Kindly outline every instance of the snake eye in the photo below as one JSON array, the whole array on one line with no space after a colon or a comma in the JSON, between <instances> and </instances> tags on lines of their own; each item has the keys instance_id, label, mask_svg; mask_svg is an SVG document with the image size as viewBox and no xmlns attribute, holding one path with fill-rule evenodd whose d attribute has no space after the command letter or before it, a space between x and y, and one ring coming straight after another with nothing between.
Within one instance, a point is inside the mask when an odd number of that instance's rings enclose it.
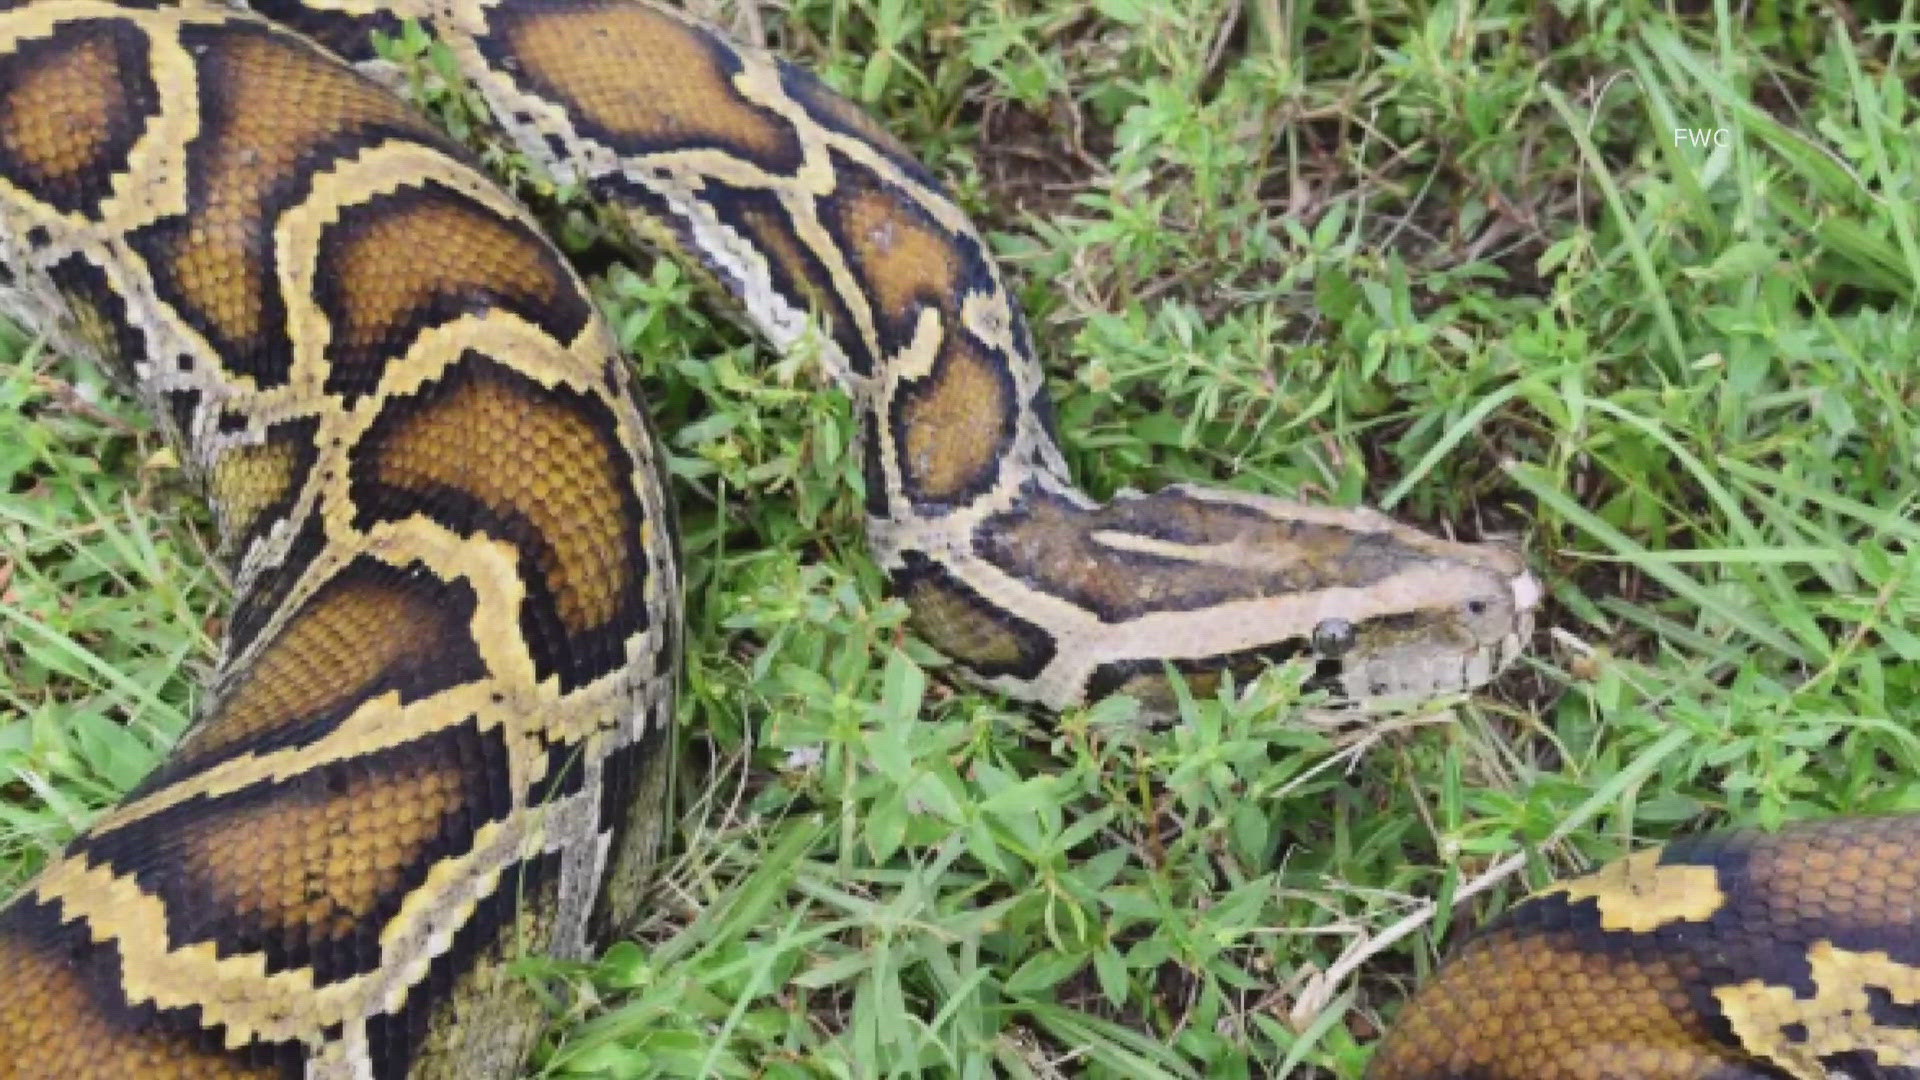
<instances>
[{"instance_id":1,"label":"snake eye","mask_svg":"<svg viewBox=\"0 0 1920 1080\"><path fill-rule=\"evenodd\" d=\"M1311 642L1316 652L1326 657L1338 657L1352 648L1356 639L1356 631L1349 621L1339 618L1330 618L1321 621L1312 629Z\"/></svg>"},{"instance_id":2,"label":"snake eye","mask_svg":"<svg viewBox=\"0 0 1920 1080\"><path fill-rule=\"evenodd\" d=\"M1488 609L1488 604L1486 600L1478 598L1469 600L1466 604L1466 608L1469 614L1476 616L1484 614Z\"/></svg>"}]
</instances>

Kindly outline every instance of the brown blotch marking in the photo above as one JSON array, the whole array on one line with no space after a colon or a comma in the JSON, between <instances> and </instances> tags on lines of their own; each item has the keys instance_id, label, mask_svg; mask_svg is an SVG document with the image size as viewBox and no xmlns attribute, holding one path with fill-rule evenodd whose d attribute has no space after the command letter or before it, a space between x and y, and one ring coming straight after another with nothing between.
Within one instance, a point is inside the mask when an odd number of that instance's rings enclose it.
<instances>
[{"instance_id":1,"label":"brown blotch marking","mask_svg":"<svg viewBox=\"0 0 1920 1080\"><path fill-rule=\"evenodd\" d=\"M499 43L482 42L483 52L511 54L517 71L545 98L564 102L586 135L603 139L627 154L717 144L747 156L771 171L789 172L800 164L800 150L796 134L784 120L742 98L732 83L731 48L665 14L637 4L579 0L535 4L522 2L503 5L493 16Z\"/></svg>"},{"instance_id":2,"label":"brown blotch marking","mask_svg":"<svg viewBox=\"0 0 1920 1080\"><path fill-rule=\"evenodd\" d=\"M1185 565L1166 559L1114 551L1093 541L1094 531L1113 526L1114 506L1087 511L1042 495L1028 500L1023 507L988 520L980 531L980 554L1026 582L1092 611L1107 621L1120 621L1146 611L1203 607L1258 587L1253 575L1205 565Z\"/></svg>"},{"instance_id":3,"label":"brown blotch marking","mask_svg":"<svg viewBox=\"0 0 1920 1080\"><path fill-rule=\"evenodd\" d=\"M1015 433L1015 407L1007 372L968 335L955 334L948 337L939 362L927 380L903 384L893 408L893 423L901 457L899 468L910 495L917 500L959 503L989 487Z\"/></svg>"},{"instance_id":4,"label":"brown blotch marking","mask_svg":"<svg viewBox=\"0 0 1920 1080\"><path fill-rule=\"evenodd\" d=\"M569 341L588 323L591 308L549 245L522 222L506 218L435 182L389 193L346 208L323 235L315 277L320 302L335 330L327 352L335 366L326 379L327 390L352 394L375 391L387 361L404 353L419 330L465 313L505 305L563 341Z\"/></svg>"},{"instance_id":5,"label":"brown blotch marking","mask_svg":"<svg viewBox=\"0 0 1920 1080\"><path fill-rule=\"evenodd\" d=\"M1884 933L1911 925L1914 897L1920 893L1920 831L1909 818L1889 817L1806 823L1772 835L1746 835L1742 839L1749 847L1745 876L1757 894L1755 908L1763 905L1779 922L1802 921L1844 930ZM1920 961L1909 948L1902 959Z\"/></svg>"},{"instance_id":6,"label":"brown blotch marking","mask_svg":"<svg viewBox=\"0 0 1920 1080\"><path fill-rule=\"evenodd\" d=\"M1085 608L1104 621L1118 622L1156 611L1191 611L1231 601L1271 598L1337 587L1367 588L1437 557L1388 531L1272 516L1253 508L1203 500L1174 487L1140 498L1124 499L1087 511L1042 494L984 523L976 551L1006 571ZM1139 538L1137 549L1123 546L1129 537ZM1403 612L1403 621L1419 616Z\"/></svg>"},{"instance_id":7,"label":"brown blotch marking","mask_svg":"<svg viewBox=\"0 0 1920 1080\"><path fill-rule=\"evenodd\" d=\"M943 653L961 662L982 676L1009 674L1025 679L1038 675L1056 654L1056 646L1049 635L1001 608L985 602L953 578L942 565L917 552L907 552L904 566L894 572L894 587L911 608L913 629Z\"/></svg>"},{"instance_id":8,"label":"brown blotch marking","mask_svg":"<svg viewBox=\"0 0 1920 1080\"><path fill-rule=\"evenodd\" d=\"M449 831L449 822L470 818L473 788L499 779L469 774L469 764L460 760L429 761L416 758L393 767L342 771L332 784L310 783L291 786L278 798L215 812L185 823L180 853L183 869L205 884L206 893L197 900L275 938L317 944L345 939L368 930L365 920L404 887L409 875L419 873L422 855Z\"/></svg>"},{"instance_id":9,"label":"brown blotch marking","mask_svg":"<svg viewBox=\"0 0 1920 1080\"><path fill-rule=\"evenodd\" d=\"M134 242L149 256L162 295L178 300L199 328L214 336L234 369L272 386L284 382L291 359L274 273L272 228L275 213L304 192L306 176L328 163L395 134L439 148L446 142L397 97L308 48L249 24L232 23L214 27L188 27L181 37L198 58L203 127L190 152L189 200L191 211L185 221L165 221Z\"/></svg>"},{"instance_id":10,"label":"brown blotch marking","mask_svg":"<svg viewBox=\"0 0 1920 1080\"><path fill-rule=\"evenodd\" d=\"M464 621L472 616L473 600L466 586L399 587L403 572L361 561L323 587L296 614L178 746L164 770L174 776L242 744L253 744L273 736L294 737L294 728L351 710L375 692L404 690L403 700L481 676L485 672Z\"/></svg>"},{"instance_id":11,"label":"brown blotch marking","mask_svg":"<svg viewBox=\"0 0 1920 1080\"><path fill-rule=\"evenodd\" d=\"M1029 499L1021 508L990 519L982 531L981 554L1021 578L1068 599L1108 621L1121 621L1154 611L1198 609L1234 599L1251 599L1292 594L1340 584L1365 587L1398 567L1388 559L1375 568L1355 567L1347 554L1370 538L1333 526L1282 520L1216 506L1168 489L1137 500L1123 500L1089 511L1043 495ZM1104 532L1208 549L1208 562L1113 547L1098 536Z\"/></svg>"},{"instance_id":12,"label":"brown blotch marking","mask_svg":"<svg viewBox=\"0 0 1920 1080\"><path fill-rule=\"evenodd\" d=\"M944 654L976 667L989 665L999 667L1019 664L1025 659L1026 651L1020 638L985 616L974 601L937 582L920 581L911 586L904 597L912 611L914 629Z\"/></svg>"},{"instance_id":13,"label":"brown blotch marking","mask_svg":"<svg viewBox=\"0 0 1920 1080\"><path fill-rule=\"evenodd\" d=\"M156 1021L153 1010L129 1007L116 991L120 965L113 945L87 942L84 927L58 928L53 917L23 896L0 919L0 997L0 1078L7 1080L43 1080L50 1077L108 1080L131 1077L153 1080L264 1080L285 1076L285 1069L258 1059L249 1064L247 1051L224 1053L215 1034L171 1030ZM36 924L12 933L25 914Z\"/></svg>"},{"instance_id":14,"label":"brown blotch marking","mask_svg":"<svg viewBox=\"0 0 1920 1080\"><path fill-rule=\"evenodd\" d=\"M1604 1080L1615 1077L1703 1080L1714 1076L1758 1075L1738 1068L1752 1059L1717 1042L1688 992L1703 974L1686 953L1665 954L1659 938L1650 936L1631 954L1587 951L1573 932L1543 933L1500 928L1474 941L1420 992L1390 1030L1366 1073L1369 1080L1422 1080L1442 1076L1471 1076L1484 1080Z\"/></svg>"},{"instance_id":15,"label":"brown blotch marking","mask_svg":"<svg viewBox=\"0 0 1920 1080\"><path fill-rule=\"evenodd\" d=\"M13 53L0 58L0 172L33 195L65 212L83 212L111 194L111 182L157 107L157 94L147 67L148 42L142 31L126 20L101 19L60 23L49 37L20 42Z\"/></svg>"},{"instance_id":16,"label":"brown blotch marking","mask_svg":"<svg viewBox=\"0 0 1920 1080\"><path fill-rule=\"evenodd\" d=\"M209 488L219 521L219 531L224 538L253 532L263 511L268 507L285 500L294 482L297 451L292 446L271 443L234 448L222 455L211 472Z\"/></svg>"},{"instance_id":17,"label":"brown blotch marking","mask_svg":"<svg viewBox=\"0 0 1920 1080\"><path fill-rule=\"evenodd\" d=\"M418 405L399 398L382 417L393 417L364 450L373 478L390 488L416 495L423 503L449 490L464 492L499 517L524 519L539 535L537 562L560 619L569 634L580 634L612 621L642 568L627 565L628 531L639 528L624 515L623 491L629 480L617 470L622 456L588 417L555 396L533 392L532 387L485 376L468 379Z\"/></svg>"},{"instance_id":18,"label":"brown blotch marking","mask_svg":"<svg viewBox=\"0 0 1920 1080\"><path fill-rule=\"evenodd\" d=\"M891 191L871 186L844 187L838 196L840 229L856 272L874 301L876 320L891 324L902 345L914 329L910 318L920 303L929 303L943 310L942 332L955 334L964 273L963 262L950 237L927 223L915 205Z\"/></svg>"},{"instance_id":19,"label":"brown blotch marking","mask_svg":"<svg viewBox=\"0 0 1920 1080\"><path fill-rule=\"evenodd\" d=\"M266 974L308 968L317 987L376 970L384 960L381 941L393 918L436 866L470 851L482 827L505 817L513 809L505 735L468 718L396 747L328 762L278 780L264 780L228 794L193 796L76 842L70 853L131 882L165 907L164 941L142 942L143 947L180 950L202 942L217 943L219 956L258 956Z\"/></svg>"},{"instance_id":20,"label":"brown blotch marking","mask_svg":"<svg viewBox=\"0 0 1920 1080\"><path fill-rule=\"evenodd\" d=\"M319 450L314 441L319 422L312 418L303 418L272 425L261 443L232 448L220 456L209 473L209 490L216 513L222 551L234 556L244 551L245 545L269 528L290 510Z\"/></svg>"}]
</instances>

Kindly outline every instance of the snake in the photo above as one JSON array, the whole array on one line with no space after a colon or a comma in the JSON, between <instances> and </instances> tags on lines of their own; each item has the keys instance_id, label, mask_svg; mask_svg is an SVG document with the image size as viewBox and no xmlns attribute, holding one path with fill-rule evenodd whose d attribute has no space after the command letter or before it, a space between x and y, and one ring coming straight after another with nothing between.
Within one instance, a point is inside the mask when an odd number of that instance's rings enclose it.
<instances>
[{"instance_id":1,"label":"snake","mask_svg":"<svg viewBox=\"0 0 1920 1080\"><path fill-rule=\"evenodd\" d=\"M1586 874L1550 884L1478 929L1403 1009L1368 1065L1367 1080L1911 1080L1920 1076L1920 896L1914 867L1920 854L1920 816L1887 815L1793 823L1774 832L1732 831L1689 836L1626 856Z\"/></svg>"},{"instance_id":2,"label":"snake","mask_svg":"<svg viewBox=\"0 0 1920 1080\"><path fill-rule=\"evenodd\" d=\"M258 0L249 7L103 0L0 0L0 312L109 374L144 404L206 495L233 594L214 665L188 730L156 768L56 853L0 911L0 1077L501 1078L522 1070L546 1023L538 981L511 968L523 956L587 959L623 932L643 900L665 831L685 602L673 502L633 369L587 285L527 208L405 93L408 75L376 42L423 29L525 165L588 202L620 244L689 266L778 354L805 357L854 404L860 502L871 556L953 678L1047 713L1122 693L1165 718L1181 685L1204 694L1277 663L1299 661L1307 684L1356 711L1405 708L1484 685L1522 653L1543 590L1516 544L1441 538L1376 512L1182 483L1097 501L1072 483L1031 332L984 239L937 178L880 123L814 75L669 8L635 0Z\"/></svg>"}]
</instances>

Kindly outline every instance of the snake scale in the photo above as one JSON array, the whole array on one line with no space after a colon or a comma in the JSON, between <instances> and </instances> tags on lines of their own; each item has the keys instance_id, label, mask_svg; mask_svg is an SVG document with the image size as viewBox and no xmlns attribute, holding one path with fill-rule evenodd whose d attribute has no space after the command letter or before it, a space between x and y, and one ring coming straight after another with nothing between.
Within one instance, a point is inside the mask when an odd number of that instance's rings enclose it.
<instances>
[{"instance_id":1,"label":"snake scale","mask_svg":"<svg viewBox=\"0 0 1920 1080\"><path fill-rule=\"evenodd\" d=\"M208 492L236 596L204 706L173 753L0 910L0 1077L507 1077L521 1066L543 1020L535 989L506 963L530 952L581 958L619 933L638 903L661 831L680 639L680 566L661 463L626 365L581 281L522 208L398 94L371 40L414 19L436 36L531 165L584 192L628 244L663 248L709 276L775 350L806 350L856 403L869 545L920 633L974 683L1051 710L1122 691L1165 713L1171 668L1201 690L1279 659L1310 658L1313 684L1364 708L1389 708L1484 684L1521 651L1540 589L1514 550L1439 540L1374 513L1180 485L1097 504L1068 478L1028 331L981 238L938 183L886 130L808 73L638 0L259 0L251 9L94 0L0 1L0 301L9 315L115 372L153 409ZM1747 1018L1825 1046L1869 1013L1891 1025L1915 998L1899 958L1868 957L1799 923L1751 946L1740 1014L1670 931L1729 919L1724 944L1773 926L1739 906L1827 849L1830 864L1868 866L1858 832L1670 850L1530 901L1444 972L1380 1055L1382 1076L1803 1076ZM1868 1004L1825 1026L1797 1001L1810 964L1816 987L1853 991ZM1750 1061L1746 1066L1626 1067L1633 1032L1664 1036L1661 1061ZM1601 999L1594 1010L1543 1008L1537 989L1556 977ZM1883 913L1857 892L1828 912ZM1606 1027L1606 1007L1646 1023Z\"/></svg>"}]
</instances>

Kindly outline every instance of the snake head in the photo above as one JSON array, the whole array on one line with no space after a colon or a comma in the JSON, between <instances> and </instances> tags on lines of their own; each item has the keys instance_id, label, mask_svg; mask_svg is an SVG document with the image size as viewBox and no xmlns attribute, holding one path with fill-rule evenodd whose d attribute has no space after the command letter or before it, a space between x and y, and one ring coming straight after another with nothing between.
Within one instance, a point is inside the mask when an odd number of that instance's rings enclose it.
<instances>
[{"instance_id":1,"label":"snake head","mask_svg":"<svg viewBox=\"0 0 1920 1080\"><path fill-rule=\"evenodd\" d=\"M1175 711L1169 665L1201 696L1210 695L1224 672L1248 679L1269 663L1304 658L1315 666L1309 687L1329 691L1337 708L1377 711L1412 708L1438 696L1475 689L1493 678L1522 652L1543 590L1515 546L1502 543L1461 543L1437 538L1371 510L1309 505L1255 494L1173 485L1149 495L1125 495L1104 506L1038 489L980 525L970 549L895 576L922 632L983 684L1054 709L1124 691L1158 719Z\"/></svg>"},{"instance_id":2,"label":"snake head","mask_svg":"<svg viewBox=\"0 0 1920 1080\"><path fill-rule=\"evenodd\" d=\"M1441 695L1478 689L1517 659L1530 639L1543 589L1516 546L1499 540L1469 544L1441 540L1399 524L1355 518L1358 531L1323 538L1339 551L1331 561L1335 577L1327 582L1328 609L1307 634L1306 643L1316 667L1309 686L1329 691L1338 705L1369 713L1415 708Z\"/></svg>"}]
</instances>

